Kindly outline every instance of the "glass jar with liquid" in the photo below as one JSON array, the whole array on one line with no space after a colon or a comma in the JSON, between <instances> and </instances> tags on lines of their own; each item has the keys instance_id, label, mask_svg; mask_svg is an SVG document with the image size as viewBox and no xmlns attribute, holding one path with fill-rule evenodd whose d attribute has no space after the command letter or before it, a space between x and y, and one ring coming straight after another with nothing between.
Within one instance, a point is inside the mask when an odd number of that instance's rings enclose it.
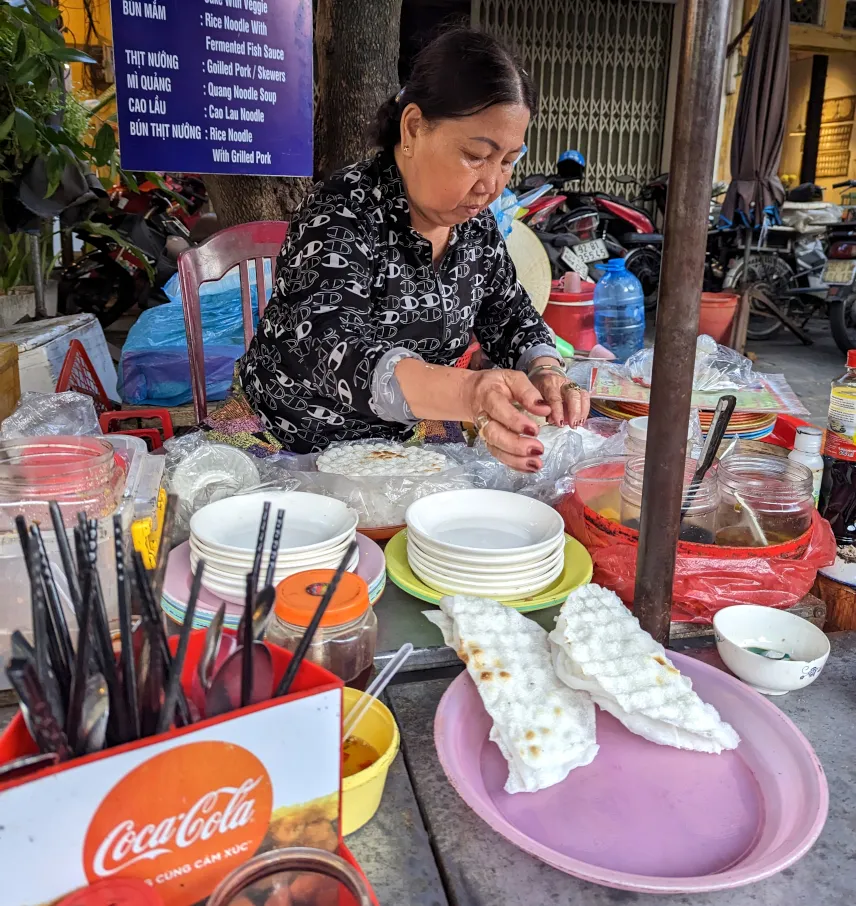
<instances>
[{"instance_id":1,"label":"glass jar with liquid","mask_svg":"<svg viewBox=\"0 0 856 906\"><path fill-rule=\"evenodd\" d=\"M367 584L362 578L352 573L344 573L316 631L305 658L331 671L349 686L365 690L372 671L377 637L377 620L370 603ZM334 570L313 570L288 576L277 586L275 614L266 634L267 641L293 652L302 638L334 574Z\"/></svg>"},{"instance_id":2,"label":"glass jar with liquid","mask_svg":"<svg viewBox=\"0 0 856 906\"><path fill-rule=\"evenodd\" d=\"M736 453L719 462L717 469L721 497L716 520L716 543L721 546L742 547L761 547L783 543L799 537L810 528L814 506L812 472L805 465L782 457Z\"/></svg>"},{"instance_id":3,"label":"glass jar with liquid","mask_svg":"<svg viewBox=\"0 0 856 906\"><path fill-rule=\"evenodd\" d=\"M679 540L703 544L714 544L716 512L719 502L719 493L715 474L710 469L698 485L692 487L692 479L698 465L695 460L689 458L685 460L682 505L683 516L680 529ZM643 478L645 458L641 456L628 458L620 491L621 505L620 516L622 525L639 530L641 509Z\"/></svg>"}]
</instances>

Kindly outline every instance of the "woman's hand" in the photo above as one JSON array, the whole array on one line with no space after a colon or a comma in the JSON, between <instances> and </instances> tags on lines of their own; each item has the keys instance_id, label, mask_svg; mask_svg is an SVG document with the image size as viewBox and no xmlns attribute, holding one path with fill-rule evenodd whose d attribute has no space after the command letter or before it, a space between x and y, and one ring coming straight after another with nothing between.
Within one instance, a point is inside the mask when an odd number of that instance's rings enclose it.
<instances>
[{"instance_id":1,"label":"woman's hand","mask_svg":"<svg viewBox=\"0 0 856 906\"><path fill-rule=\"evenodd\" d=\"M534 361L531 369L532 375L530 380L550 408L549 423L558 427L568 426L575 427L581 425L588 416L590 409L590 396L588 392L579 387L565 376L553 370L539 370L539 366L560 367L555 359L541 358Z\"/></svg>"},{"instance_id":2,"label":"woman's hand","mask_svg":"<svg viewBox=\"0 0 856 906\"><path fill-rule=\"evenodd\" d=\"M517 408L515 404L535 416L546 417L551 414L551 408L530 380L520 371L493 369L488 371L470 372L471 379L464 385L464 405L477 429L493 455L508 466L522 472L537 472L542 465L543 444L537 440L538 427L534 421Z\"/></svg>"}]
</instances>

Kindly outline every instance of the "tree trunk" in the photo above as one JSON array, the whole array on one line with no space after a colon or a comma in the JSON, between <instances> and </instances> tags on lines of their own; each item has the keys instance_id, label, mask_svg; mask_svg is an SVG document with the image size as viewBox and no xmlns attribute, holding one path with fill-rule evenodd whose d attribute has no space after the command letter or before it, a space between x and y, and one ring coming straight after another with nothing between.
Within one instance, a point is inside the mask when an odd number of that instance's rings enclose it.
<instances>
[{"instance_id":1,"label":"tree trunk","mask_svg":"<svg viewBox=\"0 0 856 906\"><path fill-rule=\"evenodd\" d=\"M247 222L269 220L290 220L304 195L312 185L312 180L307 178L263 177L253 176L206 175L204 179L213 209L216 213L218 230L224 228Z\"/></svg>"},{"instance_id":2,"label":"tree trunk","mask_svg":"<svg viewBox=\"0 0 856 906\"><path fill-rule=\"evenodd\" d=\"M378 106L397 90L401 0L317 0L315 42L317 68L317 99L314 130L315 164L316 178L324 178L338 168L369 156L372 147L368 137ZM305 178L297 178L211 175L204 178L220 228L257 220L289 220L313 181Z\"/></svg>"},{"instance_id":3,"label":"tree trunk","mask_svg":"<svg viewBox=\"0 0 856 906\"><path fill-rule=\"evenodd\" d=\"M318 102L315 121L315 167L318 178L324 178L336 169L367 157L372 149L368 136L378 107L398 90L397 66L399 57L401 0L318 0L315 34L318 87Z\"/></svg>"}]
</instances>

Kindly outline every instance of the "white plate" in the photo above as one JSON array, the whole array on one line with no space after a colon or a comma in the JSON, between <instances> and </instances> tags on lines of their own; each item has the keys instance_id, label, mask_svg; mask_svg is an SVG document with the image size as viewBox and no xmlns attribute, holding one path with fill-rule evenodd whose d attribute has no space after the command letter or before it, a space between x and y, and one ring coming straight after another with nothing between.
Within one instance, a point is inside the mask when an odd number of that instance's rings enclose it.
<instances>
[{"instance_id":1,"label":"white plate","mask_svg":"<svg viewBox=\"0 0 856 906\"><path fill-rule=\"evenodd\" d=\"M269 550L274 530L276 512L280 507L286 511L280 543L280 553L287 555L312 552L341 543L355 532L358 519L357 513L340 501L320 495L300 492L262 491L221 500L204 507L194 514L190 522L190 533L208 547L220 551L239 555L255 551L260 521L264 502L270 501L271 509L264 549Z\"/></svg>"},{"instance_id":2,"label":"white plate","mask_svg":"<svg viewBox=\"0 0 856 906\"><path fill-rule=\"evenodd\" d=\"M420 568L414 563L410 563L413 573L427 585L437 591L449 594L465 594L491 598L498 601L515 600L534 595L551 585L562 572L564 566L561 562L548 574L543 579L533 583L517 585L512 585L504 583L496 584L481 583L470 585L453 580L448 580L431 571Z\"/></svg>"},{"instance_id":3,"label":"white plate","mask_svg":"<svg viewBox=\"0 0 856 906\"><path fill-rule=\"evenodd\" d=\"M548 549L563 538L564 526L562 518L554 509L535 499L505 491L471 489L442 492L427 496L409 505L405 515L407 526L431 544L456 555L472 554L503 557L529 554L543 545Z\"/></svg>"},{"instance_id":4,"label":"white plate","mask_svg":"<svg viewBox=\"0 0 856 906\"><path fill-rule=\"evenodd\" d=\"M447 579L457 580L471 584L485 583L492 584L504 583L513 584L525 584L534 582L554 569L557 564L564 562L564 549L549 559L511 571L480 571L461 568L454 564L443 563L424 556L417 548L407 545L408 562L419 565L422 569L429 570Z\"/></svg>"},{"instance_id":5,"label":"white plate","mask_svg":"<svg viewBox=\"0 0 856 906\"><path fill-rule=\"evenodd\" d=\"M190 540L190 548L200 556L225 570L250 568L254 560L254 552L248 552L243 555L235 555L212 548L191 535ZM287 565L291 567L315 562L320 557L343 556L356 533L356 531L339 543L331 546L307 553L292 554L288 551L279 551L277 559L277 569ZM262 557L262 568L266 569L269 558L269 553L264 553Z\"/></svg>"},{"instance_id":6,"label":"white plate","mask_svg":"<svg viewBox=\"0 0 856 906\"><path fill-rule=\"evenodd\" d=\"M474 557L454 558L447 555L445 551L424 546L422 542L409 532L407 545L408 553L412 550L425 561L427 566L444 570L463 571L476 574L488 578L499 575L505 577L538 568L547 563L552 564L564 557L564 536L555 549L528 559L512 562L479 559Z\"/></svg>"},{"instance_id":7,"label":"white plate","mask_svg":"<svg viewBox=\"0 0 856 906\"><path fill-rule=\"evenodd\" d=\"M252 456L236 448L223 444L206 444L189 453L175 468L170 484L170 491L185 500L197 502L212 501L230 497L240 490L258 485L260 478L258 469Z\"/></svg>"},{"instance_id":8,"label":"white plate","mask_svg":"<svg viewBox=\"0 0 856 906\"><path fill-rule=\"evenodd\" d=\"M564 547L564 534L558 536L555 540L534 546L522 553L508 553L502 550L458 551L449 550L446 545L439 544L412 528L408 528L408 539L420 549L434 558L465 567L478 565L481 569L491 569L495 566L517 566L534 563L552 555Z\"/></svg>"}]
</instances>

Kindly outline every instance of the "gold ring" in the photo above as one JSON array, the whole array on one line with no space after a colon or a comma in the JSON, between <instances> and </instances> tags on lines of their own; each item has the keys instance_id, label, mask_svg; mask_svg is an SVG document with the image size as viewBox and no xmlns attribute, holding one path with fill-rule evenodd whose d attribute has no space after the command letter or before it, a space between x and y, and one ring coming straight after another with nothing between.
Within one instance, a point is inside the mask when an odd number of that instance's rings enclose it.
<instances>
[{"instance_id":1,"label":"gold ring","mask_svg":"<svg viewBox=\"0 0 856 906\"><path fill-rule=\"evenodd\" d=\"M561 392L564 393L567 391L582 391L582 388L574 381L570 380L563 384L561 388Z\"/></svg>"},{"instance_id":2,"label":"gold ring","mask_svg":"<svg viewBox=\"0 0 856 906\"><path fill-rule=\"evenodd\" d=\"M487 426L492 420L485 412L481 412L476 417L474 423L478 434L483 437L483 432Z\"/></svg>"}]
</instances>

